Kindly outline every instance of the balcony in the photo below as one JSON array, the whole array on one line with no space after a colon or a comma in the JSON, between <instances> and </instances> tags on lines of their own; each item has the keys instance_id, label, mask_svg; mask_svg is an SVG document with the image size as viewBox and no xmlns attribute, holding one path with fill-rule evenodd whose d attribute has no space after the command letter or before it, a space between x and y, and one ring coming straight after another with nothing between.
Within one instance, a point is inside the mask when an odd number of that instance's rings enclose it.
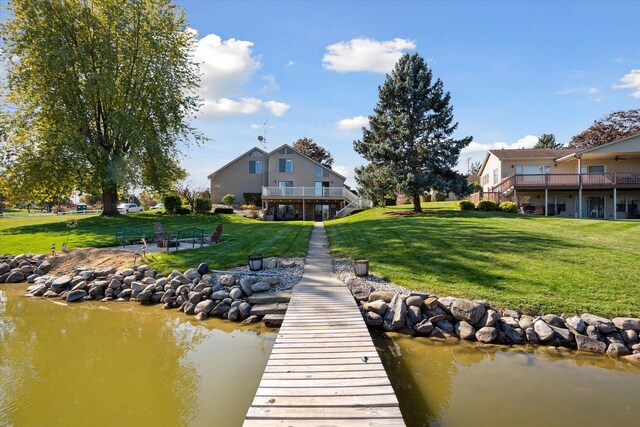
<instances>
[{"instance_id":1,"label":"balcony","mask_svg":"<svg viewBox=\"0 0 640 427\"><path fill-rule=\"evenodd\" d=\"M506 193L514 189L577 189L581 186L585 189L631 188L640 187L640 173L615 173L567 174L539 174L525 175L515 174L508 177L498 184L492 190L501 193Z\"/></svg>"},{"instance_id":2,"label":"balcony","mask_svg":"<svg viewBox=\"0 0 640 427\"><path fill-rule=\"evenodd\" d=\"M263 187L262 192L262 196L263 200L267 200L271 199L282 200L286 199L290 200L297 199L301 200L306 199L316 199L337 200L352 199L348 196L354 195L343 187Z\"/></svg>"}]
</instances>

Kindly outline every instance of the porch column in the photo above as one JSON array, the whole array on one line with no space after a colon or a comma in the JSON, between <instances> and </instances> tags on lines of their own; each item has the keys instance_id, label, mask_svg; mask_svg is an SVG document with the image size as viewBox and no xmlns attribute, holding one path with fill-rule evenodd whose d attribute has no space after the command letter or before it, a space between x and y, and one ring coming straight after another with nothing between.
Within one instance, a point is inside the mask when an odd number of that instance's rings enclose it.
<instances>
[{"instance_id":1,"label":"porch column","mask_svg":"<svg viewBox=\"0 0 640 427\"><path fill-rule=\"evenodd\" d=\"M582 174L581 161L581 157L578 157L578 164L579 184L579 192L578 209L578 213L577 217L582 219Z\"/></svg>"},{"instance_id":2,"label":"porch column","mask_svg":"<svg viewBox=\"0 0 640 427\"><path fill-rule=\"evenodd\" d=\"M545 216L548 216L548 190L549 189L545 188L545 209L544 207Z\"/></svg>"},{"instance_id":3,"label":"porch column","mask_svg":"<svg viewBox=\"0 0 640 427\"><path fill-rule=\"evenodd\" d=\"M617 218L617 189L618 188L614 187L613 192L613 219L616 220Z\"/></svg>"},{"instance_id":4,"label":"porch column","mask_svg":"<svg viewBox=\"0 0 640 427\"><path fill-rule=\"evenodd\" d=\"M305 218L305 201L303 197L302 204L302 209L303 211L302 213L303 221L307 220Z\"/></svg>"}]
</instances>

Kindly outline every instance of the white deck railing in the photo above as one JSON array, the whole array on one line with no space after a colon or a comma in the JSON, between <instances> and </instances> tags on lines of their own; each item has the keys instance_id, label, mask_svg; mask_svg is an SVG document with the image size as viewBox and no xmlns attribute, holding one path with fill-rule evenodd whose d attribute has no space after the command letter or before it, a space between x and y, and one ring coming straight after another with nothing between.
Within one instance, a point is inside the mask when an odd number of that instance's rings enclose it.
<instances>
[{"instance_id":1,"label":"white deck railing","mask_svg":"<svg viewBox=\"0 0 640 427\"><path fill-rule=\"evenodd\" d=\"M347 198L345 195L345 191L349 192L343 187L267 187L263 187L262 192L263 198L274 197L310 198Z\"/></svg>"}]
</instances>

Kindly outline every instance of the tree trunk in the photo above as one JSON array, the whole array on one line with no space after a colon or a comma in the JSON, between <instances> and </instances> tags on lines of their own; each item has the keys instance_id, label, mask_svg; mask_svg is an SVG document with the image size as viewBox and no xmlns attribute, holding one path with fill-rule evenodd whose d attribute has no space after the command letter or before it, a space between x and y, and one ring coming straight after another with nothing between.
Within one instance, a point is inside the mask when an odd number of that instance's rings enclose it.
<instances>
[{"instance_id":1,"label":"tree trunk","mask_svg":"<svg viewBox=\"0 0 640 427\"><path fill-rule=\"evenodd\" d=\"M412 195L414 210L414 212L422 212L420 201L420 195L418 194L414 194Z\"/></svg>"},{"instance_id":2,"label":"tree trunk","mask_svg":"<svg viewBox=\"0 0 640 427\"><path fill-rule=\"evenodd\" d=\"M117 188L115 184L111 183L102 183L102 193L103 209L102 216L112 216L119 215L117 208L118 203L118 199Z\"/></svg>"}]
</instances>

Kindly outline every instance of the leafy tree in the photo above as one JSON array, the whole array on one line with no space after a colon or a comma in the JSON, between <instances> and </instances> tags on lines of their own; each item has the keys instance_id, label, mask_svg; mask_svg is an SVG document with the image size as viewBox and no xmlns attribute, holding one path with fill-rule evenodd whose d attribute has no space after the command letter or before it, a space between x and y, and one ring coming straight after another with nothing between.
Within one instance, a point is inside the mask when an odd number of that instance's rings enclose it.
<instances>
[{"instance_id":1,"label":"leafy tree","mask_svg":"<svg viewBox=\"0 0 640 427\"><path fill-rule=\"evenodd\" d=\"M471 164L469 168L469 174L472 175L478 175L480 171L482 164L480 161L476 161L472 163Z\"/></svg>"},{"instance_id":2,"label":"leafy tree","mask_svg":"<svg viewBox=\"0 0 640 427\"><path fill-rule=\"evenodd\" d=\"M385 173L391 176L396 193L410 195L415 212L421 212L420 197L426 190L431 188L444 193L453 192L461 197L469 192L466 177L453 170L457 163L461 150L471 142L472 138L454 139L453 134L458 124L453 122L453 114L449 92L444 92L442 80L438 79L433 83L432 72L419 54L410 55L405 54L399 60L391 74L387 76L384 83L379 89L379 100L374 110L374 114L369 117L370 129L363 129L363 139L354 141L355 150L375 166L370 173L375 173L377 168L386 169Z\"/></svg>"},{"instance_id":3,"label":"leafy tree","mask_svg":"<svg viewBox=\"0 0 640 427\"><path fill-rule=\"evenodd\" d=\"M164 207L166 211L171 214L176 213L182 206L182 200L178 195L174 194L168 194L164 196L163 201Z\"/></svg>"},{"instance_id":4,"label":"leafy tree","mask_svg":"<svg viewBox=\"0 0 640 427\"><path fill-rule=\"evenodd\" d=\"M195 212L199 214L205 214L211 211L212 207L212 202L210 198L204 197L202 197L195 200Z\"/></svg>"},{"instance_id":5,"label":"leafy tree","mask_svg":"<svg viewBox=\"0 0 640 427\"><path fill-rule=\"evenodd\" d=\"M192 211L196 210L195 209L196 200L203 197L206 190L194 187L193 183L189 181L183 181L176 186L176 191L187 203Z\"/></svg>"},{"instance_id":6,"label":"leafy tree","mask_svg":"<svg viewBox=\"0 0 640 427\"><path fill-rule=\"evenodd\" d=\"M359 190L359 194L373 201L375 205L385 207L385 199L390 198L395 198L395 185L389 169L371 164L355 168L355 179L358 185Z\"/></svg>"},{"instance_id":7,"label":"leafy tree","mask_svg":"<svg viewBox=\"0 0 640 427\"><path fill-rule=\"evenodd\" d=\"M334 160L329 151L318 145L319 144L314 143L312 138L308 138L304 137L299 139L293 144L293 148L298 151L310 158L325 166L329 168L334 164Z\"/></svg>"},{"instance_id":8,"label":"leafy tree","mask_svg":"<svg viewBox=\"0 0 640 427\"><path fill-rule=\"evenodd\" d=\"M8 6L9 18L0 28L3 43L2 55L8 65L2 94L3 102L12 107L5 110L6 128L10 129L8 139L17 151L10 181L25 193L40 191L49 195L67 194L70 187L86 193L99 188L103 201L103 215L117 215L118 192L121 188L144 187L163 190L185 175L177 163L178 145L193 136L197 142L202 138L186 121L197 110L199 101L195 93L199 79L198 67L192 60L191 52L195 44L195 35L188 29L183 11L166 0L70 0L53 2L49 0L13 0Z\"/></svg>"},{"instance_id":9,"label":"leafy tree","mask_svg":"<svg viewBox=\"0 0 640 427\"><path fill-rule=\"evenodd\" d=\"M559 149L563 148L563 144L556 142L555 135L553 134L544 134L539 137L537 142L533 148L538 149Z\"/></svg>"},{"instance_id":10,"label":"leafy tree","mask_svg":"<svg viewBox=\"0 0 640 427\"><path fill-rule=\"evenodd\" d=\"M617 111L597 120L586 130L571 138L570 147L574 148L585 149L594 147L619 139L639 133L640 133L640 108L626 111Z\"/></svg>"}]
</instances>

